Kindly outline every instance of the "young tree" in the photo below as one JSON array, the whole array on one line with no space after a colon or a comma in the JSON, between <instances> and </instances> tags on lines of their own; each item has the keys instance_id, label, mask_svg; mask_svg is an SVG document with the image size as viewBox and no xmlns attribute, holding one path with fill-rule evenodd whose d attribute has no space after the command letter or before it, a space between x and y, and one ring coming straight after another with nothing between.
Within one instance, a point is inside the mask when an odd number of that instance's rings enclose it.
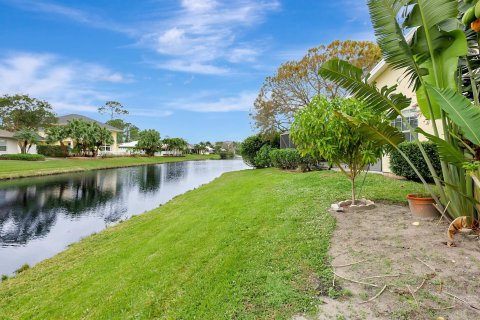
<instances>
[{"instance_id":1,"label":"young tree","mask_svg":"<svg viewBox=\"0 0 480 320\"><path fill-rule=\"evenodd\" d=\"M54 126L47 128L45 132L47 137L46 142L49 144L54 144L58 142L60 145L62 149L64 154L67 154L67 150L64 141L65 140L69 137L68 126L60 126L56 125L58 126Z\"/></svg>"},{"instance_id":2,"label":"young tree","mask_svg":"<svg viewBox=\"0 0 480 320\"><path fill-rule=\"evenodd\" d=\"M175 156L179 154L181 155L182 152L185 151L188 146L188 145L187 141L181 138L166 138L163 140L163 144L165 144L168 151L173 151Z\"/></svg>"},{"instance_id":3,"label":"young tree","mask_svg":"<svg viewBox=\"0 0 480 320\"><path fill-rule=\"evenodd\" d=\"M114 119L116 115L125 115L129 113L121 103L116 101L107 101L104 105L98 108L99 113L102 114L106 114L110 115L112 121Z\"/></svg>"},{"instance_id":4,"label":"young tree","mask_svg":"<svg viewBox=\"0 0 480 320\"><path fill-rule=\"evenodd\" d=\"M33 145L38 144L39 140L39 136L38 135L34 130L30 129L21 129L21 130L17 132L14 134L14 138L17 139L22 154L25 154L29 152L32 146Z\"/></svg>"},{"instance_id":5,"label":"young tree","mask_svg":"<svg viewBox=\"0 0 480 320\"><path fill-rule=\"evenodd\" d=\"M382 122L382 118L356 100L338 98L330 100L322 96L317 96L306 108L299 110L292 125L291 132L292 139L297 145L298 149L303 156L309 155L317 159L322 158L337 166L341 172L351 180L352 204L355 204L356 197L355 192L355 180L361 171L365 170L366 166L376 162L387 148L387 144L378 142L371 139L360 131L358 126L344 118L349 117L359 118L373 126L390 125L386 122ZM393 138L400 142L404 139L403 134L391 126Z\"/></svg>"},{"instance_id":6,"label":"young tree","mask_svg":"<svg viewBox=\"0 0 480 320\"><path fill-rule=\"evenodd\" d=\"M48 102L29 97L28 95L21 95L17 94L12 96L6 95L0 98L0 116L1 126L3 129L15 132L24 129L28 129L37 131L41 127L45 128L58 121L51 106Z\"/></svg>"},{"instance_id":7,"label":"young tree","mask_svg":"<svg viewBox=\"0 0 480 320\"><path fill-rule=\"evenodd\" d=\"M306 55L300 61L290 61L282 64L274 75L266 78L254 104L254 109L251 115L253 119L255 127L259 129L262 134L270 135L288 130L297 110L308 106L313 97L321 94L331 98L345 95L345 91L338 85L331 81L319 76L319 70L323 63L334 58L347 60L367 72L381 59L381 53L379 47L374 43L366 41L348 41L335 41L326 46L324 45L310 49Z\"/></svg>"},{"instance_id":8,"label":"young tree","mask_svg":"<svg viewBox=\"0 0 480 320\"><path fill-rule=\"evenodd\" d=\"M139 140L137 145L137 149L138 148L144 151L146 155L150 156L154 156L155 152L161 151L162 143L159 132L153 129L148 129L150 130L144 130L139 133Z\"/></svg>"}]
</instances>

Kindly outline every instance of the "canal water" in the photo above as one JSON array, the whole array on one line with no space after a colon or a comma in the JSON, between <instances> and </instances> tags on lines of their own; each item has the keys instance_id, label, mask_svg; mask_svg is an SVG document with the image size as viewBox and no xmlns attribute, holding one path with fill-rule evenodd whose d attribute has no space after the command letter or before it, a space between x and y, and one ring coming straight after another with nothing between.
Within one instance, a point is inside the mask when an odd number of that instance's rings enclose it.
<instances>
[{"instance_id":1,"label":"canal water","mask_svg":"<svg viewBox=\"0 0 480 320\"><path fill-rule=\"evenodd\" d=\"M33 265L62 251L70 244L78 241L82 238L104 229L111 224L155 208L177 196L211 181L226 172L248 169L242 160L209 160L181 162L103 170L29 178L0 182L0 274L11 274L23 264Z\"/></svg>"}]
</instances>

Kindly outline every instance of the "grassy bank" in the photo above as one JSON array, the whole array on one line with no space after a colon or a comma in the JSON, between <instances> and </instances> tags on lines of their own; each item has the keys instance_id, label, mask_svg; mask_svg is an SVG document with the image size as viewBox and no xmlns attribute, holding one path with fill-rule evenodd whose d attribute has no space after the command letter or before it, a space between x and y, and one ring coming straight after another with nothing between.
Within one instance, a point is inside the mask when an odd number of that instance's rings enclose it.
<instances>
[{"instance_id":1,"label":"grassy bank","mask_svg":"<svg viewBox=\"0 0 480 320\"><path fill-rule=\"evenodd\" d=\"M98 159L53 159L45 161L32 161L0 160L0 180L33 176L38 176L72 172L111 168L133 166L149 164L195 160L219 159L218 155L194 155L196 154L183 157L125 157Z\"/></svg>"},{"instance_id":2,"label":"grassy bank","mask_svg":"<svg viewBox=\"0 0 480 320\"><path fill-rule=\"evenodd\" d=\"M349 182L338 173L332 172L294 173L265 169L228 173L211 183L176 198L165 205L148 213L140 215L81 241L62 253L0 284L0 319L193 319L277 319L290 318L293 314L314 310L320 293L327 292L331 282L327 253L330 236L336 222L327 210L331 201L349 197ZM378 175L369 175L365 190L369 198L403 202L406 192L422 191L422 187L414 183L387 179Z\"/></svg>"}]
</instances>

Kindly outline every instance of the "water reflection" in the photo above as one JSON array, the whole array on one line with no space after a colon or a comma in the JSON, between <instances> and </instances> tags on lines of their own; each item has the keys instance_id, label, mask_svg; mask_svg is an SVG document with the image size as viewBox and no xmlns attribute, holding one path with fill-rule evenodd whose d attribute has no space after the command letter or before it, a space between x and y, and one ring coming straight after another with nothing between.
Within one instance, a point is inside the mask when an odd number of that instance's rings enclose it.
<instances>
[{"instance_id":1,"label":"water reflection","mask_svg":"<svg viewBox=\"0 0 480 320\"><path fill-rule=\"evenodd\" d=\"M13 272L17 267L24 263L32 264L51 256L62 250L69 244L78 240L82 237L101 230L111 223L152 209L178 195L210 181L227 171L241 170L246 168L241 160L231 160L227 161L212 161L184 162L68 174L44 177L19 179L0 183L0 274Z\"/></svg>"}]
</instances>

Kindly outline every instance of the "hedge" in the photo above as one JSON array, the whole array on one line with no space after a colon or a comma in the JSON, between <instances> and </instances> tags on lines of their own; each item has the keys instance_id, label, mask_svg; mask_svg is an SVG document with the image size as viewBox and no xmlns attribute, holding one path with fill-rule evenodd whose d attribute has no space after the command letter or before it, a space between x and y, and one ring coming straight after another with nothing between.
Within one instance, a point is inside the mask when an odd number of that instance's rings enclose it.
<instances>
[{"instance_id":1,"label":"hedge","mask_svg":"<svg viewBox=\"0 0 480 320\"><path fill-rule=\"evenodd\" d=\"M47 157L67 157L68 155L61 146L55 145L38 145L37 147L37 151L38 153Z\"/></svg>"},{"instance_id":2,"label":"hedge","mask_svg":"<svg viewBox=\"0 0 480 320\"><path fill-rule=\"evenodd\" d=\"M294 170L300 167L301 171L306 171L321 170L321 161L317 160L310 156L301 156L297 149L291 148L286 149L275 149L270 152L271 161L273 166L281 169L290 170Z\"/></svg>"},{"instance_id":3,"label":"hedge","mask_svg":"<svg viewBox=\"0 0 480 320\"><path fill-rule=\"evenodd\" d=\"M427 181L433 181L433 178L418 146L415 142L404 142L399 145L399 149L406 154L422 175ZM390 153L390 168L393 173L399 176L402 176L410 180L421 181L411 167L397 150ZM434 167L437 174L441 175L441 164L437 149L435 144L430 142L423 142L421 143Z\"/></svg>"},{"instance_id":4,"label":"hedge","mask_svg":"<svg viewBox=\"0 0 480 320\"><path fill-rule=\"evenodd\" d=\"M36 154L2 154L4 155L0 155L0 160L15 160L34 161L43 161L45 160L45 156L44 155Z\"/></svg>"},{"instance_id":5,"label":"hedge","mask_svg":"<svg viewBox=\"0 0 480 320\"><path fill-rule=\"evenodd\" d=\"M229 151L220 151L219 153L220 159L233 159L235 155L234 154L233 152Z\"/></svg>"},{"instance_id":6,"label":"hedge","mask_svg":"<svg viewBox=\"0 0 480 320\"><path fill-rule=\"evenodd\" d=\"M275 149L270 152L271 161L273 166L282 169L287 169L291 170L296 169L300 166L301 161L301 157L297 149L288 148L290 149Z\"/></svg>"}]
</instances>

